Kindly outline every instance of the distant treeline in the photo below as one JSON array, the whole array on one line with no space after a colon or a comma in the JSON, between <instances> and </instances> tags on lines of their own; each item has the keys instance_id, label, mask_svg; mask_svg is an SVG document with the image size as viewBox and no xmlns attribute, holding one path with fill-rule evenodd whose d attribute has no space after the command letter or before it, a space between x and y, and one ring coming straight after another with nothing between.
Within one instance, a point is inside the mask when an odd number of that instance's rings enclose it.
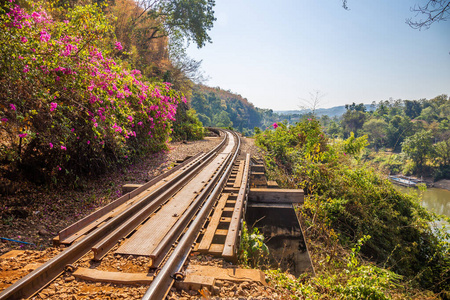
<instances>
[{"instance_id":1,"label":"distant treeline","mask_svg":"<svg viewBox=\"0 0 450 300\"><path fill-rule=\"evenodd\" d=\"M260 109L238 94L223 90L219 87L213 88L202 85L196 85L193 89L191 100L191 107L196 110L198 117L204 126L231 127L241 132L245 135L253 135L255 128L265 129L275 123L284 123L291 126L304 119L318 118L324 130L330 137L345 139L353 135L357 137L367 135L371 150L389 149L396 153L386 161L388 171L394 173L417 174L433 176L437 179L450 177L450 121L450 101L448 95L440 95L432 99L408 100L384 100L370 104L354 103L330 109L312 112L311 110L296 111L292 114L278 113L270 109ZM344 114L336 114L338 110ZM327 115L328 110L333 116Z\"/></svg>"},{"instance_id":2,"label":"distant treeline","mask_svg":"<svg viewBox=\"0 0 450 300\"><path fill-rule=\"evenodd\" d=\"M373 110L367 111L365 104L356 104L346 105L346 111L341 118L331 118L325 115L320 118L321 124L329 135L335 138L348 138L353 133L356 137L366 135L373 150L387 149L399 153L389 157L389 171L396 173L401 172L428 175L434 175L436 179L450 177L450 101L448 95L441 95L429 100L424 99L418 100L401 100L381 101L377 104L373 104Z\"/></svg>"},{"instance_id":3,"label":"distant treeline","mask_svg":"<svg viewBox=\"0 0 450 300\"><path fill-rule=\"evenodd\" d=\"M213 88L202 85L196 85L193 90L191 100L191 107L196 110L198 117L204 126L229 127L233 127L241 132L246 133L255 127L261 126L263 117L259 109L255 108L254 105L240 95L236 94L218 88Z\"/></svg>"}]
</instances>

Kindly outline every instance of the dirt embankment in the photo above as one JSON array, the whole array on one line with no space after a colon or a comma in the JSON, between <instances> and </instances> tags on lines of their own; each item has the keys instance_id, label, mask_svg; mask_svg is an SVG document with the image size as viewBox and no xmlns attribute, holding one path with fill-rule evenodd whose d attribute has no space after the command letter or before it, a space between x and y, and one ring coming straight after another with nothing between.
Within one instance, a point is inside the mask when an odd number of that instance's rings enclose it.
<instances>
[{"instance_id":1,"label":"dirt embankment","mask_svg":"<svg viewBox=\"0 0 450 300\"><path fill-rule=\"evenodd\" d=\"M434 187L443 189L450 190L450 180L445 179L441 179L443 180L440 180L434 183Z\"/></svg>"}]
</instances>

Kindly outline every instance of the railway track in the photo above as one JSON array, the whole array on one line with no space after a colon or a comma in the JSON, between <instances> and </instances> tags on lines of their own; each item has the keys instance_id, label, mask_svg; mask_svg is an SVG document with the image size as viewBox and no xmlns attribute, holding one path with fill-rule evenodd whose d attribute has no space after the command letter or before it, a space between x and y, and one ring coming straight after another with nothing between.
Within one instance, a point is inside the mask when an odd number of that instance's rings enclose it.
<instances>
[{"instance_id":1,"label":"railway track","mask_svg":"<svg viewBox=\"0 0 450 300\"><path fill-rule=\"evenodd\" d=\"M45 288L57 281L60 287L63 282L70 282L74 276L88 279L96 276L100 282L125 283L130 282L143 284L140 289L147 288L141 299L164 299L175 281L184 279L183 266L192 250L225 258L232 261L236 261L239 242L239 234L247 190L250 159L249 155L244 159L238 160L240 141L238 135L229 131L222 131L223 141L208 153L201 153L192 157L153 180L135 189L108 205L61 231L54 240L54 244L66 247L63 251L1 292L0 299L20 299L37 295Z\"/></svg>"}]
</instances>

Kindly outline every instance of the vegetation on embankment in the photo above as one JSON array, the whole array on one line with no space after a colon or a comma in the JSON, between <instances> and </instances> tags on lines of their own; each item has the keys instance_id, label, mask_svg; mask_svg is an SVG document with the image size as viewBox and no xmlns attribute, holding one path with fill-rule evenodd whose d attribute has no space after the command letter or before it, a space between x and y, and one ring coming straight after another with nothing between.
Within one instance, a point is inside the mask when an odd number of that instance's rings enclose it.
<instances>
[{"instance_id":1,"label":"vegetation on embankment","mask_svg":"<svg viewBox=\"0 0 450 300\"><path fill-rule=\"evenodd\" d=\"M206 32L212 25L214 18L209 10L212 3L197 2L189 5L198 8L196 15L208 11L201 22L191 23L176 12L186 4L182 1L154 1L151 8L147 13L132 0L112 1L102 1L105 5L87 4L82 1L38 1L19 0L0 2L0 171L2 178L17 180L17 174L25 175L29 180L39 183L57 182L63 179L77 182L79 176L104 173L108 168L127 163L142 155L167 148L167 143L172 136L179 139L203 137L203 130L197 118L185 103L186 99L182 91L188 93L191 84L186 73L181 72L186 59L183 46L169 45L169 34L190 39L202 46L209 38ZM163 23L172 17L172 27ZM147 36L149 28L154 28L153 35ZM133 67L146 67L141 71ZM189 23L181 28L182 21ZM175 54L169 55L169 47Z\"/></svg>"},{"instance_id":2,"label":"vegetation on embankment","mask_svg":"<svg viewBox=\"0 0 450 300\"><path fill-rule=\"evenodd\" d=\"M426 298L427 290L433 291L444 298L449 297L450 281L450 262L448 234L432 228L430 223L438 219L425 209L413 198L397 192L390 183L361 160L361 152L368 145L366 137L355 138L352 134L347 140L331 143L316 119L312 118L288 127L283 124L273 124L273 128L260 132L256 137L257 144L265 150L265 158L271 179L276 179L281 186L291 188L303 188L307 195L304 205L300 207L299 211L312 254L317 274L315 278L302 278L293 281L274 271L272 280L293 290L293 296L301 298L338 297L358 299L386 299L398 297Z\"/></svg>"}]
</instances>

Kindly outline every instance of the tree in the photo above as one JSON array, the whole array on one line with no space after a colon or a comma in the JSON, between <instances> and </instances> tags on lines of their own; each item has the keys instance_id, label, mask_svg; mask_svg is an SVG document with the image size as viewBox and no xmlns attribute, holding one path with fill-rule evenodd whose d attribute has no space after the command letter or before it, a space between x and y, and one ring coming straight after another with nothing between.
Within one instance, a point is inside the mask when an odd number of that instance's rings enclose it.
<instances>
[{"instance_id":1,"label":"tree","mask_svg":"<svg viewBox=\"0 0 450 300\"><path fill-rule=\"evenodd\" d=\"M416 16L423 15L427 18L415 21L411 18L406 20L406 23L413 28L419 30L423 28L428 29L433 23L447 20L450 16L450 0L428 0L423 4L417 4L413 7L411 7L411 11L416 13ZM348 10L347 0L342 0L342 4L344 9Z\"/></svg>"},{"instance_id":2,"label":"tree","mask_svg":"<svg viewBox=\"0 0 450 300\"><path fill-rule=\"evenodd\" d=\"M377 150L385 144L388 125L384 120L378 119L370 119L368 122L364 123L363 127L363 131L368 135L369 140L375 148Z\"/></svg>"},{"instance_id":3,"label":"tree","mask_svg":"<svg viewBox=\"0 0 450 300\"><path fill-rule=\"evenodd\" d=\"M415 29L420 29L424 28L428 29L434 22L438 22L447 20L450 16L450 1L446 0L429 0L423 5L416 5L410 9L411 11L416 13L416 16L420 14L426 17L424 20L421 19L417 21L411 19L407 19L406 23L410 26Z\"/></svg>"},{"instance_id":4,"label":"tree","mask_svg":"<svg viewBox=\"0 0 450 300\"><path fill-rule=\"evenodd\" d=\"M387 142L388 146L393 148L394 151L401 151L401 144L404 140L408 136L412 135L413 131L413 125L408 117L400 116L401 115L396 115L389 121L389 125L387 129Z\"/></svg>"},{"instance_id":5,"label":"tree","mask_svg":"<svg viewBox=\"0 0 450 300\"><path fill-rule=\"evenodd\" d=\"M421 101L413 100L414 101L406 100L404 101L405 107L405 114L412 119L413 119L419 116L422 110L422 105Z\"/></svg>"},{"instance_id":6,"label":"tree","mask_svg":"<svg viewBox=\"0 0 450 300\"><path fill-rule=\"evenodd\" d=\"M449 166L450 164L450 139L436 143L433 147L434 147L434 156L435 160L439 163L440 166Z\"/></svg>"},{"instance_id":7,"label":"tree","mask_svg":"<svg viewBox=\"0 0 450 300\"><path fill-rule=\"evenodd\" d=\"M300 108L303 110L310 110L312 116L315 116L315 112L318 107L319 109L319 106L323 97L326 95L321 93L319 90L315 90L314 93L310 92L310 98L309 100L305 99L301 99L304 103L304 105L300 105Z\"/></svg>"},{"instance_id":8,"label":"tree","mask_svg":"<svg viewBox=\"0 0 450 300\"><path fill-rule=\"evenodd\" d=\"M227 112L225 111L221 111L220 113L216 114L213 118L213 125L219 127L224 127L224 128L233 126L233 122L231 121Z\"/></svg>"},{"instance_id":9,"label":"tree","mask_svg":"<svg viewBox=\"0 0 450 300\"><path fill-rule=\"evenodd\" d=\"M213 7L215 6L215 0L141 0L136 2L137 6L141 7L142 10L134 19L132 24L136 24L147 16L158 21L159 25L152 28L152 32L150 38L156 38L169 36L173 39L185 38L189 41L194 41L199 48L204 46L206 42L212 42L207 32L213 27L213 23L216 19L214 15Z\"/></svg>"},{"instance_id":10,"label":"tree","mask_svg":"<svg viewBox=\"0 0 450 300\"><path fill-rule=\"evenodd\" d=\"M366 117L365 108L364 104L360 103L362 104L357 105L354 103L351 105L347 105L344 107L348 110L344 113L342 121L342 125L344 128L344 138L347 138L350 134L350 132L354 132L356 135L357 131L357 130L361 129L365 121Z\"/></svg>"},{"instance_id":11,"label":"tree","mask_svg":"<svg viewBox=\"0 0 450 300\"><path fill-rule=\"evenodd\" d=\"M402 151L412 159L417 166L420 171L423 167L427 157L431 154L432 148L432 135L430 130L426 131L422 130L407 138L405 140L402 144Z\"/></svg>"}]
</instances>

